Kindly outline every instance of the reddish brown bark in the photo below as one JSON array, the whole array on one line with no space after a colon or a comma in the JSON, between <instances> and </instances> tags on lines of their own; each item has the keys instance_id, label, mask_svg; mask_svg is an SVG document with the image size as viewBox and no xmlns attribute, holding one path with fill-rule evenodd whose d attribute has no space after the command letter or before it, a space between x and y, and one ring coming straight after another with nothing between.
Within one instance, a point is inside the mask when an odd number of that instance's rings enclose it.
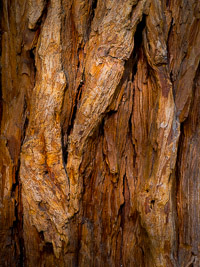
<instances>
[{"instance_id":1,"label":"reddish brown bark","mask_svg":"<svg viewBox=\"0 0 200 267\"><path fill-rule=\"evenodd\" d=\"M200 266L200 207L199 203L200 185L199 181L200 157L200 73L199 69L200 51L200 5L198 0L185 1L127 0L73 0L65 1L59 0L2 1L1 8L1 83L0 106L1 131L0 148L0 188L1 192L0 219L0 266L191 266Z\"/></svg>"}]
</instances>

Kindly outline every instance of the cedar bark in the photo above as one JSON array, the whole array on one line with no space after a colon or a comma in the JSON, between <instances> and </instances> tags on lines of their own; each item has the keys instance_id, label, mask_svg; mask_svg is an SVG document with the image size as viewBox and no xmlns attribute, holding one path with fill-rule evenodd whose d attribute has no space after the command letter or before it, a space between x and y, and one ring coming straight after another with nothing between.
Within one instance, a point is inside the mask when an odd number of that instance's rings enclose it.
<instances>
[{"instance_id":1,"label":"cedar bark","mask_svg":"<svg viewBox=\"0 0 200 267\"><path fill-rule=\"evenodd\" d=\"M1 13L0 56L1 70L0 111L1 134L0 146L0 266L158 266L200 266L200 76L200 2L196 0L185 1L181 0L168 1L146 0L19 0L15 1L3 0L0 7Z\"/></svg>"}]
</instances>

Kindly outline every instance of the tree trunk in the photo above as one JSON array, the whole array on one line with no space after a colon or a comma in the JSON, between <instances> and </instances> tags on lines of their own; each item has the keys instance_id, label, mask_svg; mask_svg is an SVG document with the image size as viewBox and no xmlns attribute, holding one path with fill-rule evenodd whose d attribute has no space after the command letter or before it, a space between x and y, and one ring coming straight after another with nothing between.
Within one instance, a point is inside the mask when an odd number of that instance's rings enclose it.
<instances>
[{"instance_id":1,"label":"tree trunk","mask_svg":"<svg viewBox=\"0 0 200 267\"><path fill-rule=\"evenodd\" d=\"M19 0L15 1L3 0L1 7L1 75L0 118L1 122L0 157L0 266L96 266L144 266L151 267L172 266L195 267L200 266L200 62L200 1L196 0L185 1L181 0L168 1L146 0Z\"/></svg>"}]
</instances>

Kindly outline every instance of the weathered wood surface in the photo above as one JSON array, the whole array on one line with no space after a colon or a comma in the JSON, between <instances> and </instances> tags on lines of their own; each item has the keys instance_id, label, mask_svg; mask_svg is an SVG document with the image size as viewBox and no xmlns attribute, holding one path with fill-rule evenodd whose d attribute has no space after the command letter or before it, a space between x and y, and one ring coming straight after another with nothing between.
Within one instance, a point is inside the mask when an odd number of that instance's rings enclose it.
<instances>
[{"instance_id":1,"label":"weathered wood surface","mask_svg":"<svg viewBox=\"0 0 200 267\"><path fill-rule=\"evenodd\" d=\"M0 106L1 133L0 144L0 266L178 266L200 266L200 70L200 2L196 0L185 1L181 0L170 1L144 0L36 0L22 0L12 1L4 0L1 4L1 83Z\"/></svg>"}]
</instances>

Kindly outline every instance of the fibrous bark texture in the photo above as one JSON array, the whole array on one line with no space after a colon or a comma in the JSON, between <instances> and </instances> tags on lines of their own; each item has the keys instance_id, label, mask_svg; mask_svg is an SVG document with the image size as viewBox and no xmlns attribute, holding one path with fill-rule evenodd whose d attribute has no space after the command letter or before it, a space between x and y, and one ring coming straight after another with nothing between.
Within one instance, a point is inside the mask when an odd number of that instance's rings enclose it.
<instances>
[{"instance_id":1,"label":"fibrous bark texture","mask_svg":"<svg viewBox=\"0 0 200 267\"><path fill-rule=\"evenodd\" d=\"M41 0L3 0L0 7L1 12L0 53L1 86L0 95L0 121L1 125L0 154L0 266L137 266L156 267L167 266L179 267L200 266L200 79L200 0Z\"/></svg>"}]
</instances>

